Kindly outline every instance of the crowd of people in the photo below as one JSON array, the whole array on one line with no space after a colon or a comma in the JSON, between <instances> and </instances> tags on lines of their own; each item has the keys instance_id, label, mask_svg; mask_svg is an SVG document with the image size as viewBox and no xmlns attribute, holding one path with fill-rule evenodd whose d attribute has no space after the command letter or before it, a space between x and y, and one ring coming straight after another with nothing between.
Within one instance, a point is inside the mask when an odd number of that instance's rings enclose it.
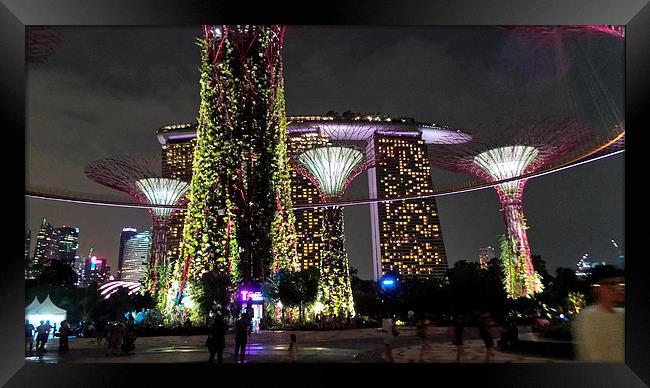
<instances>
[{"instance_id":1,"label":"crowd of people","mask_svg":"<svg viewBox=\"0 0 650 388\"><path fill-rule=\"evenodd\" d=\"M63 356L69 352L69 338L81 334L82 337L91 338L91 341L100 346L106 346L106 356L111 356L127 354L132 354L135 347L134 343L137 337L134 330L133 322L128 320L124 321L118 321L108 324L102 321L98 321L97 324L91 321L86 322L79 331L74 329L69 321L65 320L61 322L57 332L56 325L52 326L49 320L43 321L36 328L27 320L25 320L25 353L26 357L36 356L41 357L49 350L45 348L51 335L59 337L58 346L58 353ZM37 343L34 346L34 337Z\"/></svg>"},{"instance_id":2,"label":"crowd of people","mask_svg":"<svg viewBox=\"0 0 650 388\"><path fill-rule=\"evenodd\" d=\"M577 359L583 361L624 362L624 322L623 318L624 280L612 277L594 285L596 303L582 311L574 320L572 326L576 348ZM79 335L92 341L98 345L106 347L106 356L130 355L134 350L136 337L133 320L121 320L110 323L102 321L87 321L79 329L73 328L67 320L62 321L57 332L56 324L51 325L50 321L41 321L36 327L26 319L25 324L25 356L41 356L47 351L46 346L51 335L59 337L58 351L61 356L69 352L69 337ZM513 319L504 319L499 322L495 321L489 311L476 310L471 314L456 314L446 326L450 345L455 347L455 362L463 362L465 327L470 326L475 327L485 347L485 362L489 363L494 356L495 346L500 350L512 349L519 336L519 330ZM205 345L208 349L210 362L222 363L226 343L225 338L230 329L224 315L217 314L211 322ZM253 330L253 310L248 308L235 321L232 330L234 337L234 362L245 362L249 340ZM380 322L384 347L384 359L388 362L394 362L392 347L400 332L394 318L386 309ZM431 330L437 323L429 317L409 315L409 322L415 325L416 335L420 340L420 362L424 361L425 354L430 348ZM317 317L319 329L352 329L356 328L355 319L348 315L347 317ZM297 334L290 334L288 352L290 361L297 362ZM192 323L187 319L183 322L185 343L191 334Z\"/></svg>"}]
</instances>

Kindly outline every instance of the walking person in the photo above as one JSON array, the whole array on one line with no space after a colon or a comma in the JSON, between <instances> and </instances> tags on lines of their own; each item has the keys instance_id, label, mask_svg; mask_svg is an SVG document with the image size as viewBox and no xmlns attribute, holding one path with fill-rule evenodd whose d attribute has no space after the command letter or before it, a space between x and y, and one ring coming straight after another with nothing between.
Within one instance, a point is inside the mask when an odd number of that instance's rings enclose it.
<instances>
[{"instance_id":1,"label":"walking person","mask_svg":"<svg viewBox=\"0 0 650 388\"><path fill-rule=\"evenodd\" d=\"M234 330L235 338L235 351L234 356L236 360L239 355L240 359L240 362L244 363L246 349L248 338L250 321L247 313L243 313L240 318L235 324Z\"/></svg>"},{"instance_id":2,"label":"walking person","mask_svg":"<svg viewBox=\"0 0 650 388\"><path fill-rule=\"evenodd\" d=\"M296 334L291 334L290 337L290 345L288 349L289 354L289 358L292 363L296 363L297 361L297 338Z\"/></svg>"},{"instance_id":3,"label":"walking person","mask_svg":"<svg viewBox=\"0 0 650 388\"><path fill-rule=\"evenodd\" d=\"M223 363L223 353L225 346L225 336L227 331L227 327L222 316L220 315L216 315L214 321L210 327L208 337L206 341L206 345L210 354L209 363L213 363L215 355L217 355L217 361L219 364Z\"/></svg>"},{"instance_id":4,"label":"walking person","mask_svg":"<svg viewBox=\"0 0 650 388\"><path fill-rule=\"evenodd\" d=\"M386 310L384 313L384 317L382 320L382 327L383 337L385 348L385 357L388 363L394 363L394 359L392 353L392 345L394 338L400 335L396 327L392 318Z\"/></svg>"},{"instance_id":5,"label":"walking person","mask_svg":"<svg viewBox=\"0 0 650 388\"><path fill-rule=\"evenodd\" d=\"M494 341L490 329L492 322L489 312L486 312L478 317L478 329L480 338L483 340L486 350L485 362L489 364L490 359L493 354L494 346Z\"/></svg>"},{"instance_id":6,"label":"walking person","mask_svg":"<svg viewBox=\"0 0 650 388\"><path fill-rule=\"evenodd\" d=\"M419 362L423 362L424 356L425 351L429 350L430 346L429 347L428 332L428 322L422 318L417 322L416 329L416 335L420 338L421 342L421 350L419 360Z\"/></svg>"},{"instance_id":7,"label":"walking person","mask_svg":"<svg viewBox=\"0 0 650 388\"><path fill-rule=\"evenodd\" d=\"M576 357L579 361L594 362L623 363L625 359L624 344L624 310L623 306L625 294L624 285L624 278L619 277L604 279L593 285L596 300L595 304L587 307L580 312L575 319L572 329L576 342Z\"/></svg>"},{"instance_id":8,"label":"walking person","mask_svg":"<svg viewBox=\"0 0 650 388\"><path fill-rule=\"evenodd\" d=\"M69 337L71 331L69 323L67 320L61 322L59 334L59 347L58 351L60 355L66 354L69 350L69 345L68 341Z\"/></svg>"},{"instance_id":9,"label":"walking person","mask_svg":"<svg viewBox=\"0 0 650 388\"><path fill-rule=\"evenodd\" d=\"M105 334L106 327L106 323L99 319L95 328L96 336L96 340L98 345L101 346L104 341L108 342L108 338L105 338L106 332Z\"/></svg>"},{"instance_id":10,"label":"walking person","mask_svg":"<svg viewBox=\"0 0 650 388\"><path fill-rule=\"evenodd\" d=\"M35 329L33 325L28 321L30 320L25 320L25 352L26 356L31 356L33 352L34 336ZM29 347L29 350L27 350L27 347Z\"/></svg>"},{"instance_id":11,"label":"walking person","mask_svg":"<svg viewBox=\"0 0 650 388\"><path fill-rule=\"evenodd\" d=\"M464 350L463 347L464 346L463 339L464 323L464 319L462 315L458 315L455 319L451 326L449 327L452 339L452 344L456 346L457 351L456 354L456 358L455 362L459 363L461 361L461 357Z\"/></svg>"},{"instance_id":12,"label":"walking person","mask_svg":"<svg viewBox=\"0 0 650 388\"><path fill-rule=\"evenodd\" d=\"M44 324L42 320L40 325L37 328L37 351L41 354L46 352L45 346L48 340L51 327L48 320Z\"/></svg>"},{"instance_id":13,"label":"walking person","mask_svg":"<svg viewBox=\"0 0 650 388\"><path fill-rule=\"evenodd\" d=\"M184 342L187 343L190 336L192 327L192 323L189 317L189 315L184 322L183 324L184 332Z\"/></svg>"}]
</instances>

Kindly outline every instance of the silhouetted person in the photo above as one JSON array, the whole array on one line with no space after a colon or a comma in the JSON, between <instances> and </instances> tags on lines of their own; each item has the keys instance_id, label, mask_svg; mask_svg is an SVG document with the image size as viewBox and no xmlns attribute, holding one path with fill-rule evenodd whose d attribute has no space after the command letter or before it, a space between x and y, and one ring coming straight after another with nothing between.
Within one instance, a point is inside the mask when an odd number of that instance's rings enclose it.
<instances>
[{"instance_id":1,"label":"silhouetted person","mask_svg":"<svg viewBox=\"0 0 650 388\"><path fill-rule=\"evenodd\" d=\"M421 342L421 350L420 355L419 362L423 362L424 356L425 351L429 349L428 332L428 323L422 318L417 322L416 329L416 335L420 338Z\"/></svg>"},{"instance_id":2,"label":"silhouetted person","mask_svg":"<svg viewBox=\"0 0 650 388\"><path fill-rule=\"evenodd\" d=\"M250 323L248 314L244 313L240 318L235 324L234 330L235 338L235 358L240 357L240 361L244 363L246 347L248 338L249 328Z\"/></svg>"},{"instance_id":3,"label":"silhouetted person","mask_svg":"<svg viewBox=\"0 0 650 388\"><path fill-rule=\"evenodd\" d=\"M452 344L456 346L457 350L456 358L456 362L460 362L463 351L464 342L463 341L464 321L463 317L459 315L455 319L451 327L452 336L453 340L452 339Z\"/></svg>"},{"instance_id":4,"label":"silhouetted person","mask_svg":"<svg viewBox=\"0 0 650 388\"><path fill-rule=\"evenodd\" d=\"M101 346L103 341L105 338L106 323L99 319L95 328L97 344Z\"/></svg>"},{"instance_id":5,"label":"silhouetted person","mask_svg":"<svg viewBox=\"0 0 650 388\"><path fill-rule=\"evenodd\" d=\"M217 315L209 329L208 337L206 341L206 345L210 354L209 363L213 363L215 355L216 353L218 363L222 364L223 360L223 353L225 346L225 336L227 331L227 327L222 316Z\"/></svg>"},{"instance_id":6,"label":"silhouetted person","mask_svg":"<svg viewBox=\"0 0 650 388\"><path fill-rule=\"evenodd\" d=\"M49 320L44 323L41 320L41 324L37 328L37 336L36 340L37 344L37 351L41 352L45 352L45 345L47 342L51 328L49 324Z\"/></svg>"},{"instance_id":7,"label":"silhouetted person","mask_svg":"<svg viewBox=\"0 0 650 388\"><path fill-rule=\"evenodd\" d=\"M494 345L494 341L492 336L490 332L490 328L492 324L489 312L486 313L478 317L478 329L480 338L483 340L486 350L485 362L488 363L493 352Z\"/></svg>"},{"instance_id":8,"label":"silhouetted person","mask_svg":"<svg viewBox=\"0 0 650 388\"><path fill-rule=\"evenodd\" d=\"M33 351L34 337L35 328L34 327L29 321L30 320L25 320L25 348L26 354L31 355ZM27 351L27 347L29 347L29 349L28 354Z\"/></svg>"},{"instance_id":9,"label":"silhouetted person","mask_svg":"<svg viewBox=\"0 0 650 388\"><path fill-rule=\"evenodd\" d=\"M59 354L64 354L69 351L69 347L68 338L71 332L70 326L67 320L61 323L59 334L59 348L58 350Z\"/></svg>"},{"instance_id":10,"label":"silhouetted person","mask_svg":"<svg viewBox=\"0 0 650 388\"><path fill-rule=\"evenodd\" d=\"M297 362L297 338L296 334L290 334L290 345L288 349L290 361L294 363Z\"/></svg>"},{"instance_id":11,"label":"silhouetted person","mask_svg":"<svg viewBox=\"0 0 650 388\"><path fill-rule=\"evenodd\" d=\"M573 324L573 331L576 347L576 358L581 361L592 362L611 362L624 363L624 309L616 307L624 303L624 278L607 278L594 285L594 291L596 295L596 303L582 310L576 318Z\"/></svg>"}]
</instances>

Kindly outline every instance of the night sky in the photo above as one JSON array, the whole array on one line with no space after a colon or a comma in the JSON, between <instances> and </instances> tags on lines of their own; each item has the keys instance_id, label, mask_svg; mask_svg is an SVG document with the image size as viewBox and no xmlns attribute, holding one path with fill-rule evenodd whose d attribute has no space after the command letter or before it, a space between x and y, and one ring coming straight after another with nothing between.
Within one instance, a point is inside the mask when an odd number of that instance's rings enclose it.
<instances>
[{"instance_id":1,"label":"night sky","mask_svg":"<svg viewBox=\"0 0 650 388\"><path fill-rule=\"evenodd\" d=\"M512 32L492 27L293 27L289 27L285 39L285 89L288 115L323 114L331 110L404 116L472 131L474 126L525 117L552 116L575 117L589 122L595 136L607 135L612 111L623 117L624 85L623 43L608 36L592 35L561 44L565 62L559 61L555 46L521 39ZM62 28L62 40L46 64L27 64L26 175L27 184L128 199L125 195L94 183L83 175L83 166L94 160L119 154L160 154L161 148L154 131L162 125L193 121L198 113L200 48L195 44L201 28L140 28ZM530 227L528 231L532 254L541 254L551 272L558 266L573 267L585 252L593 259L614 264L617 253L609 240L614 239L624 248L624 156L620 155L530 180L524 196L524 210ZM26 228L32 229L32 247L43 217L56 226L80 226L80 253L85 256L91 246L116 269L120 230L125 226L149 228L151 224L146 210L113 208L26 199ZM477 261L479 247L496 246L503 229L496 192L492 189L437 198L444 241L450 265L461 259ZM364 205L345 208L347 246L352 267L358 268L361 278L372 278L372 261L369 207ZM445 185L470 181L469 176L432 169L434 184ZM367 176L363 174L349 187L349 197L367 196ZM565 95L575 96L575 105L568 104Z\"/></svg>"}]
</instances>

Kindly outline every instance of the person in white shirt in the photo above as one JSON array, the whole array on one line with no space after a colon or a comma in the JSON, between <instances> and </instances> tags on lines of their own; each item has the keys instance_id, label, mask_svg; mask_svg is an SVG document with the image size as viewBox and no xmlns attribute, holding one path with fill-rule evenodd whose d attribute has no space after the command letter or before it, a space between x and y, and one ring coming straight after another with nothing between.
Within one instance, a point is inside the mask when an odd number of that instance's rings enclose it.
<instances>
[{"instance_id":1,"label":"person in white shirt","mask_svg":"<svg viewBox=\"0 0 650 388\"><path fill-rule=\"evenodd\" d=\"M624 278L607 278L593 285L597 302L581 311L576 318L572 326L576 352L576 359L585 362L623 363L625 359L624 350L624 309L616 306L621 306L624 301Z\"/></svg>"},{"instance_id":2,"label":"person in white shirt","mask_svg":"<svg viewBox=\"0 0 650 388\"><path fill-rule=\"evenodd\" d=\"M393 339L399 334L393 320L386 311L382 320L382 329L385 348L385 355L387 362L394 363L394 359L392 355L392 345Z\"/></svg>"}]
</instances>

